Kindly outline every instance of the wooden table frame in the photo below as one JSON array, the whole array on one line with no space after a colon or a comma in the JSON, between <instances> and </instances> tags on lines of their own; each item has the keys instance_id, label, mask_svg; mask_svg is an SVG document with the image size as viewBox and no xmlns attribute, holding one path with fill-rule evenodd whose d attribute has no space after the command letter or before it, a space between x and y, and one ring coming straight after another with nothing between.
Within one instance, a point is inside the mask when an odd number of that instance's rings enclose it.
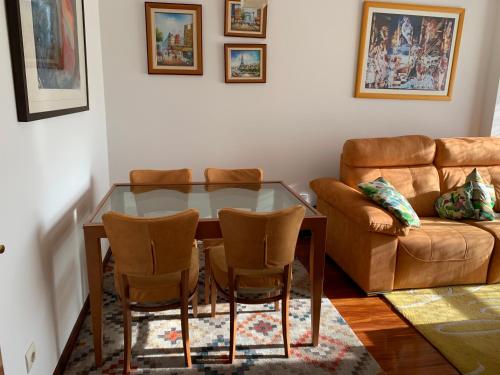
<instances>
[{"instance_id":1,"label":"wooden table frame","mask_svg":"<svg viewBox=\"0 0 500 375\"><path fill-rule=\"evenodd\" d=\"M102 328L103 308L103 274L101 244L101 240L107 237L102 223L93 223L95 217L118 186L132 186L129 184L114 184L99 204L88 222L83 226L90 297L90 303L94 349L96 366L101 367L103 359L103 332ZM309 230L311 234L310 260L311 304L312 344L316 347L319 343L319 332L325 261L326 231L327 218L310 205L285 184L281 181L266 181L265 183L279 183L305 206L316 214L313 216L305 217L302 223L301 230ZM219 220L215 219L199 219L195 239L199 240L222 237ZM207 183L193 183L190 185L204 185ZM238 184L227 184L233 187Z\"/></svg>"}]
</instances>

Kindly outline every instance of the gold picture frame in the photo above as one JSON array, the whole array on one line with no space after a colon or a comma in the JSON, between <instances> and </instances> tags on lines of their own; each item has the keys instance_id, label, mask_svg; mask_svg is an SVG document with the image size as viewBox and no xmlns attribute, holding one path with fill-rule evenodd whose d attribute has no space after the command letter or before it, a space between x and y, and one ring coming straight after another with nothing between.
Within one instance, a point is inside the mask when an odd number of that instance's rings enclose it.
<instances>
[{"instance_id":1,"label":"gold picture frame","mask_svg":"<svg viewBox=\"0 0 500 375\"><path fill-rule=\"evenodd\" d=\"M364 5L359 50L355 97L362 98L420 100L451 100L455 79L465 12L464 8L415 5L366 1Z\"/></svg>"}]
</instances>

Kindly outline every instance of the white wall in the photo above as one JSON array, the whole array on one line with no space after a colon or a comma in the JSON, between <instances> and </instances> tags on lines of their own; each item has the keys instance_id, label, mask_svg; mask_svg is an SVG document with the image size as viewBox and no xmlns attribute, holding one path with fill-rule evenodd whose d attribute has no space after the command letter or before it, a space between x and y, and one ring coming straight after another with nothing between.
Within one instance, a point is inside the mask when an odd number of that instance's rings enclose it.
<instances>
[{"instance_id":1,"label":"white wall","mask_svg":"<svg viewBox=\"0 0 500 375\"><path fill-rule=\"evenodd\" d=\"M229 167L261 166L268 179L283 179L300 190L304 190L309 180L321 176L337 175L340 149L347 138L421 133L436 137L478 134L482 117L482 102L491 47L491 35L495 19L496 0L445 0L424 2L438 5L461 6L467 8L453 102L354 99L353 95L362 7L362 0L270 0L268 36L268 85L228 85L224 83L223 43L260 42L254 39L223 37L224 0L182 2L203 3L204 51L205 73L203 77L163 76L149 76L147 72L144 0L107 0L100 2L111 180L124 182L131 168L169 168L190 167L194 169L196 179L202 179L202 169L208 166ZM422 4L421 0L405 1Z\"/></svg>"},{"instance_id":2,"label":"white wall","mask_svg":"<svg viewBox=\"0 0 500 375\"><path fill-rule=\"evenodd\" d=\"M93 208L109 187L104 95L100 36L98 0L86 0L86 10L90 111L31 123L17 123L4 5L0 6L0 147L0 171L1 175L0 200L0 242L6 244L7 252L0 256L0 342L6 375L25 375L24 354L33 340L37 349L37 358L30 375L47 375L52 373L88 292L81 225Z\"/></svg>"}]
</instances>

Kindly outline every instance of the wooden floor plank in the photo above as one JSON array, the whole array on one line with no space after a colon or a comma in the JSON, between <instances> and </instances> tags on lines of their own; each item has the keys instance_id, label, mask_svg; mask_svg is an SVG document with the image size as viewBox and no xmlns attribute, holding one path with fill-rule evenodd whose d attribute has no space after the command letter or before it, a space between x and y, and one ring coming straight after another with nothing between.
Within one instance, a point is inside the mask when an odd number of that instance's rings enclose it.
<instances>
[{"instance_id":1,"label":"wooden floor plank","mask_svg":"<svg viewBox=\"0 0 500 375\"><path fill-rule=\"evenodd\" d=\"M389 374L434 375L460 374L415 328L413 328L382 296L368 296L327 256L325 272L324 292L372 355L382 368ZM300 240L297 249L297 257L308 268L308 242L306 238Z\"/></svg>"}]
</instances>

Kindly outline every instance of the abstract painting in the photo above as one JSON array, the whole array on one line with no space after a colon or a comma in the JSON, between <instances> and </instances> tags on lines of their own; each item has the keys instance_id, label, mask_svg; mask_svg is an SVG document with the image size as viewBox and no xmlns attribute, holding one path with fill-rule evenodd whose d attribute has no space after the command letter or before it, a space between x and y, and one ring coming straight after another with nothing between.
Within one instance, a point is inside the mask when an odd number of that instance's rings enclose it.
<instances>
[{"instance_id":1,"label":"abstract painting","mask_svg":"<svg viewBox=\"0 0 500 375\"><path fill-rule=\"evenodd\" d=\"M39 0L23 1L17 0L6 2L11 50L19 121L30 121L88 110L87 73L85 44L83 0Z\"/></svg>"},{"instance_id":2,"label":"abstract painting","mask_svg":"<svg viewBox=\"0 0 500 375\"><path fill-rule=\"evenodd\" d=\"M266 38L267 22L267 15L268 7L267 5L258 9L246 7L242 7L240 0L225 0L225 36L251 37L254 38Z\"/></svg>"},{"instance_id":3,"label":"abstract painting","mask_svg":"<svg viewBox=\"0 0 500 375\"><path fill-rule=\"evenodd\" d=\"M148 70L150 74L188 74L199 75L203 74L202 51L202 31L201 24L202 10L201 5L192 5L157 3L146 3L146 13L148 56Z\"/></svg>"},{"instance_id":4,"label":"abstract painting","mask_svg":"<svg viewBox=\"0 0 500 375\"><path fill-rule=\"evenodd\" d=\"M463 21L464 10L460 8L451 8L411 5L365 2L363 25L359 55L358 74L356 93L358 97L409 99L450 100L452 92Z\"/></svg>"},{"instance_id":5,"label":"abstract painting","mask_svg":"<svg viewBox=\"0 0 500 375\"><path fill-rule=\"evenodd\" d=\"M266 83L266 45L262 44L226 44L225 49L226 83Z\"/></svg>"}]
</instances>

